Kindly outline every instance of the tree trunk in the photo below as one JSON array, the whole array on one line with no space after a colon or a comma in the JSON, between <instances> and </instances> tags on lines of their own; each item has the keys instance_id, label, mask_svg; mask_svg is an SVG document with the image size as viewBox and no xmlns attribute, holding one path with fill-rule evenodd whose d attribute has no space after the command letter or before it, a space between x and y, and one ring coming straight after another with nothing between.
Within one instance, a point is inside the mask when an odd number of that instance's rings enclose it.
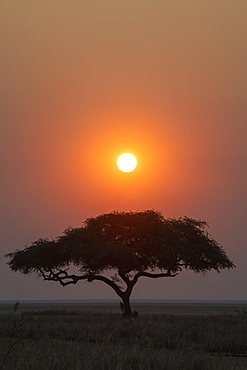
<instances>
[{"instance_id":1,"label":"tree trunk","mask_svg":"<svg viewBox=\"0 0 247 370\"><path fill-rule=\"evenodd\" d=\"M130 303L130 296L128 295L124 295L126 296L122 297L123 302L124 314L127 317L132 317L132 311Z\"/></svg>"}]
</instances>

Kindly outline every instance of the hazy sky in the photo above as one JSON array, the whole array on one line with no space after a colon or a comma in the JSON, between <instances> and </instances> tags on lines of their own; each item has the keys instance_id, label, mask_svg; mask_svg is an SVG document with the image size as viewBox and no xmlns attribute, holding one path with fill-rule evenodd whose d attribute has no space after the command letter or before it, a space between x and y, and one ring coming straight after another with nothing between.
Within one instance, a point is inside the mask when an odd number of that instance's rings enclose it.
<instances>
[{"instance_id":1,"label":"hazy sky","mask_svg":"<svg viewBox=\"0 0 247 370\"><path fill-rule=\"evenodd\" d=\"M1 122L0 143L1 189L0 194L1 223L0 242L0 300L19 299L80 299L117 298L112 290L100 283L80 284L63 288L57 284L11 272L6 264L5 254L41 238L60 235L67 226L77 227L88 217L116 210L143 210L152 208L162 211L165 217L185 216L203 219L209 222L209 232L222 246L238 268L218 274L211 272L205 278L185 271L174 279L140 280L133 293L133 298L182 299L247 299L246 247L247 179L247 0L141 0L102 0L98 1L84 0L2 0L0 6L0 68L1 72L0 95ZM116 158L123 152L131 152L136 155L139 165L132 174L121 173L116 166Z\"/></svg>"}]
</instances>

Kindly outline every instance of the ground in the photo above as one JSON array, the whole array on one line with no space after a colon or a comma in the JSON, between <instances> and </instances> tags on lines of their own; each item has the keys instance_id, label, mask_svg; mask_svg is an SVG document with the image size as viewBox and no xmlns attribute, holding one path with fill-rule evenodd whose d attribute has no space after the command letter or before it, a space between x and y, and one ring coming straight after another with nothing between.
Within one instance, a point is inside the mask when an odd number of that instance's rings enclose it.
<instances>
[{"instance_id":1,"label":"ground","mask_svg":"<svg viewBox=\"0 0 247 370\"><path fill-rule=\"evenodd\" d=\"M243 370L247 368L247 305L230 303L226 304L186 303L133 302L133 309L139 312L138 318L126 319L122 317L119 307L119 302L93 303L20 304L15 313L13 305L0 304L0 369L17 370L36 369L79 370L83 369L88 370L124 370L135 369L146 370L150 369L157 370L197 370L228 370L232 369Z\"/></svg>"}]
</instances>

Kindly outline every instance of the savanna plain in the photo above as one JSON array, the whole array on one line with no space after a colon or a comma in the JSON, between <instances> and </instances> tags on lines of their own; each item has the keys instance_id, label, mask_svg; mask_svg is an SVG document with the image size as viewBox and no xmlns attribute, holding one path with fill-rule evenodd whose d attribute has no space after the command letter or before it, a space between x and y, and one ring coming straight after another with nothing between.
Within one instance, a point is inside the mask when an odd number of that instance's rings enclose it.
<instances>
[{"instance_id":1,"label":"savanna plain","mask_svg":"<svg viewBox=\"0 0 247 370\"><path fill-rule=\"evenodd\" d=\"M124 370L137 369L198 370L214 370L247 369L247 304L233 303L192 303L170 302L133 302L132 307L138 312L138 316L128 319L121 315L120 307L118 302L72 303L19 303L13 304L0 304L0 369L15 370L42 369L71 370Z\"/></svg>"}]
</instances>

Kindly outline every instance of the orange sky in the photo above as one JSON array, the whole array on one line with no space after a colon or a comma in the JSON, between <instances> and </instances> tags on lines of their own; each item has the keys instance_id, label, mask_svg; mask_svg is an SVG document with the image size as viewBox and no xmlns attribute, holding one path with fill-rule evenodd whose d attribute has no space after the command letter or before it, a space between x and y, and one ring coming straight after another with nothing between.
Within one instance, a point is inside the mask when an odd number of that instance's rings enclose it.
<instances>
[{"instance_id":1,"label":"orange sky","mask_svg":"<svg viewBox=\"0 0 247 370\"><path fill-rule=\"evenodd\" d=\"M14 1L3 1L0 5L1 67L1 133L0 138L1 164L1 220L0 293L1 299L39 299L58 298L112 298L115 294L95 283L66 289L10 273L3 255L40 237L60 235L67 226L79 226L85 218L114 210L142 210L152 208L162 211L166 217L188 216L208 220L211 234L221 243L238 269L218 275L211 273L208 280L186 272L172 281L141 281L135 292L135 298L186 299L247 299L245 264L246 254L245 241L247 148L246 144L247 88L247 4L245 0L183 1L166 0L127 1L103 0L98 2L73 0L53 1ZM132 152L138 159L137 169L131 173L121 173L116 166L117 157L123 152Z\"/></svg>"}]
</instances>

